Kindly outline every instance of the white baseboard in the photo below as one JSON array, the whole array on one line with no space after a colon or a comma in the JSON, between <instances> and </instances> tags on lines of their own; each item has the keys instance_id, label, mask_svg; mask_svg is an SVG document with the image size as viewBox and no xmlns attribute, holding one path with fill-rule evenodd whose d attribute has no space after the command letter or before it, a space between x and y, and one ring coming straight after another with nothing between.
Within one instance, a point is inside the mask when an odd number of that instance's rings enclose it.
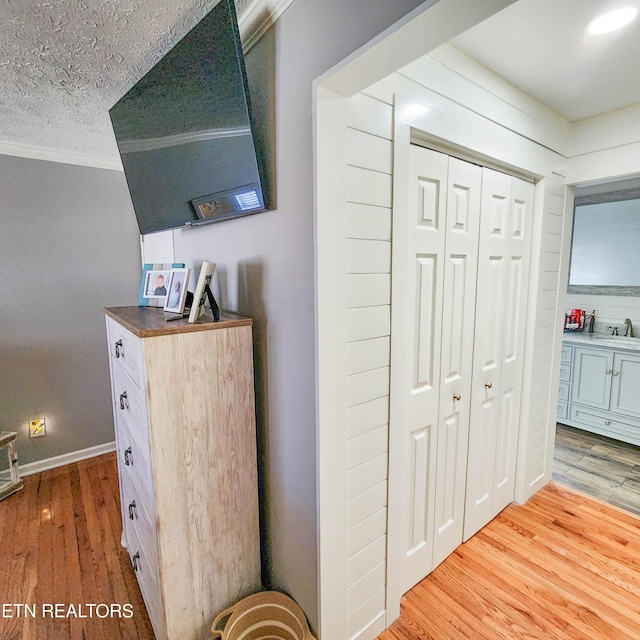
<instances>
[{"instance_id":1,"label":"white baseboard","mask_svg":"<svg viewBox=\"0 0 640 640\"><path fill-rule=\"evenodd\" d=\"M23 477L83 460L115 451L115 441L68 453L19 466L19 475Z\"/></svg>"}]
</instances>

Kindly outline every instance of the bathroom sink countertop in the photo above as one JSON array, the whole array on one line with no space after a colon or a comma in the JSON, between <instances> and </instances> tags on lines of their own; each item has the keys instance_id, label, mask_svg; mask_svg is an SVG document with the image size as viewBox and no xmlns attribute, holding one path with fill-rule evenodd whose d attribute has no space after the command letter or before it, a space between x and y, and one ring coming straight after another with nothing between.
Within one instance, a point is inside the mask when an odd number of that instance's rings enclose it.
<instances>
[{"instance_id":1,"label":"bathroom sink countertop","mask_svg":"<svg viewBox=\"0 0 640 640\"><path fill-rule=\"evenodd\" d=\"M587 332L565 332L563 336L563 341L572 344L587 345L597 347L602 347L640 351L640 338L634 337L634 338L623 336L616 336L600 333L595 333L591 334Z\"/></svg>"}]
</instances>

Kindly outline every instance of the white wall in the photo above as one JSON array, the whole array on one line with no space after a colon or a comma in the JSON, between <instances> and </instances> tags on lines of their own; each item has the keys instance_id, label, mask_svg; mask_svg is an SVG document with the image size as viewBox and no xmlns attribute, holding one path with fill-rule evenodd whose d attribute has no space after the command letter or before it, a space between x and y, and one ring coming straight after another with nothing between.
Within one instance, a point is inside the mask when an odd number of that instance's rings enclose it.
<instances>
[{"instance_id":1,"label":"white wall","mask_svg":"<svg viewBox=\"0 0 640 640\"><path fill-rule=\"evenodd\" d=\"M591 118L572 124L568 149L567 184L572 186L593 185L614 181L637 178L640 174L640 104L610 113ZM609 326L623 327L624 318L630 317L636 326L640 323L640 304L638 299L624 296L569 294L564 299L565 309L578 308L589 310L597 309L598 327L604 330ZM566 285L566 280L560 284L563 289Z\"/></svg>"},{"instance_id":2,"label":"white wall","mask_svg":"<svg viewBox=\"0 0 640 640\"><path fill-rule=\"evenodd\" d=\"M640 104L606 114L583 120L572 124L570 138L567 150L568 161L567 176L567 184L572 185L593 182L602 182L607 180L634 177L640 173Z\"/></svg>"},{"instance_id":3,"label":"white wall","mask_svg":"<svg viewBox=\"0 0 640 640\"><path fill-rule=\"evenodd\" d=\"M577 309L584 309L589 315L594 309L596 313L596 331L612 333L612 327L617 327L620 335L624 335L625 327L624 320L629 317L633 322L635 336L640 335L640 297L628 296L593 295L572 293L565 296L564 310Z\"/></svg>"}]
</instances>

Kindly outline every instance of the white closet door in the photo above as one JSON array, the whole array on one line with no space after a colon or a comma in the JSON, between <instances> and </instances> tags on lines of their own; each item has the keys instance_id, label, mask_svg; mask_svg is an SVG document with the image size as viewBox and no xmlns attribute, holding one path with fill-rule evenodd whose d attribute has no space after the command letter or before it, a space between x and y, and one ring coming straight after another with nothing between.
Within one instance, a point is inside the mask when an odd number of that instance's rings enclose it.
<instances>
[{"instance_id":1,"label":"white closet door","mask_svg":"<svg viewBox=\"0 0 640 640\"><path fill-rule=\"evenodd\" d=\"M510 215L510 176L484 168L483 173L475 326L476 334L473 357L472 400L467 478L464 535L465 541L492 518L495 459L495 446L501 393L500 378L504 321L505 285L507 274L509 225Z\"/></svg>"},{"instance_id":2,"label":"white closet door","mask_svg":"<svg viewBox=\"0 0 640 640\"><path fill-rule=\"evenodd\" d=\"M464 534L465 541L486 524L513 499L515 464L522 378L526 303L533 194L533 184L486 168L483 172L482 205L478 267L474 355Z\"/></svg>"},{"instance_id":3,"label":"white closet door","mask_svg":"<svg viewBox=\"0 0 640 640\"><path fill-rule=\"evenodd\" d=\"M392 372L391 389L393 442L401 443L402 468L394 470L401 487L400 576L399 581L402 592L407 591L431 571L433 562L436 435L438 415L440 363L440 337L442 329L443 273L446 228L445 224L448 160L446 155L411 145L407 181L408 197L407 210L394 212L394 251L399 259L395 262L392 343Z\"/></svg>"},{"instance_id":4,"label":"white closet door","mask_svg":"<svg viewBox=\"0 0 640 640\"><path fill-rule=\"evenodd\" d=\"M474 308L475 304L482 170L479 166L450 157L449 163L444 270L444 288L442 312L439 419L437 432L436 481L433 566L437 565L462 543L464 516L468 434L471 393L472 358L474 336Z\"/></svg>"},{"instance_id":5,"label":"white closet door","mask_svg":"<svg viewBox=\"0 0 640 640\"><path fill-rule=\"evenodd\" d=\"M511 177L511 200L509 230L509 245L506 280L506 291L503 327L499 416L496 437L494 487L491 519L514 500L517 442L520 420L521 393L523 376L526 318L526 306L528 287L534 187L532 183Z\"/></svg>"}]
</instances>

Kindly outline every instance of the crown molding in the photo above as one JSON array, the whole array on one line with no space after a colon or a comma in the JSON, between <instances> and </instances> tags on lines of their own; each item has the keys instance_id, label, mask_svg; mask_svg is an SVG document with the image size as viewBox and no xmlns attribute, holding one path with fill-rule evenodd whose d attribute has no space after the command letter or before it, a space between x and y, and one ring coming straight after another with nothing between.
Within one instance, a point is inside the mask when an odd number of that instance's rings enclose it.
<instances>
[{"instance_id":1,"label":"crown molding","mask_svg":"<svg viewBox=\"0 0 640 640\"><path fill-rule=\"evenodd\" d=\"M255 0L250 6L239 18L238 22L244 53L247 53L274 24L296 0Z\"/></svg>"},{"instance_id":2,"label":"crown molding","mask_svg":"<svg viewBox=\"0 0 640 640\"><path fill-rule=\"evenodd\" d=\"M115 159L93 156L71 152L40 147L26 144L0 141L0 154L32 159L105 169L123 171L122 165L119 159Z\"/></svg>"}]
</instances>

